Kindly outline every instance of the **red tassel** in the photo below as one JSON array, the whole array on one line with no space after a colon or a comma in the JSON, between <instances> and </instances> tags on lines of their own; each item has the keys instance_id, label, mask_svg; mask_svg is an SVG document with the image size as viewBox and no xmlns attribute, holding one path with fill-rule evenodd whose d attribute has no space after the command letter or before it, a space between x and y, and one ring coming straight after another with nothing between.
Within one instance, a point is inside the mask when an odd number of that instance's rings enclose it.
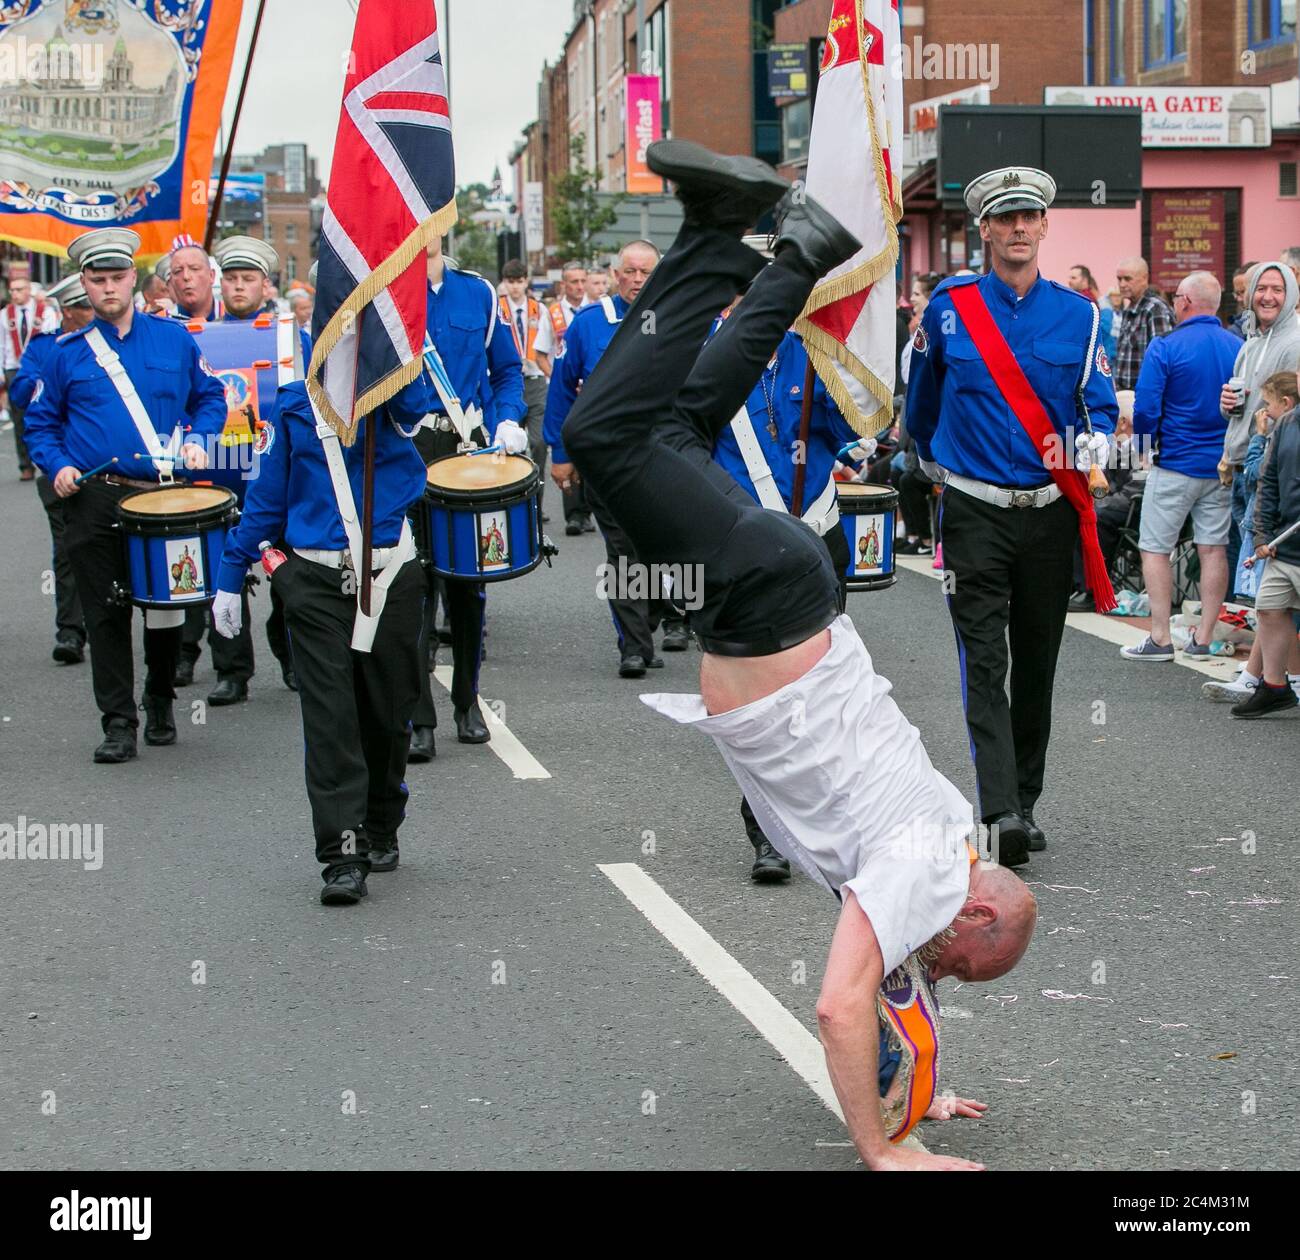
<instances>
[{"instance_id":1,"label":"red tassel","mask_svg":"<svg viewBox=\"0 0 1300 1260\"><path fill-rule=\"evenodd\" d=\"M1098 539L1095 513L1089 504L1088 510L1080 515L1080 532L1085 582L1093 597L1097 613L1106 613L1116 608L1117 604L1107 567Z\"/></svg>"}]
</instances>

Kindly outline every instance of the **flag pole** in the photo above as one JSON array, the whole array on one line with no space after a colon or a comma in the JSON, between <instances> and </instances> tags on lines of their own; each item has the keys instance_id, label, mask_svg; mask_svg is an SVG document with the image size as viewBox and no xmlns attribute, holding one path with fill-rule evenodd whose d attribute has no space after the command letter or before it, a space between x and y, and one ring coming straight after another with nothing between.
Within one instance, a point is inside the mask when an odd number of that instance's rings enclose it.
<instances>
[{"instance_id":1,"label":"flag pole","mask_svg":"<svg viewBox=\"0 0 1300 1260\"><path fill-rule=\"evenodd\" d=\"M815 385L815 372L810 354L805 346L805 352L807 359L804 379L798 439L795 453L797 462L795 467L791 509L792 515L800 518L803 513L803 501L806 476L806 455L810 429L810 424L813 396Z\"/></svg>"},{"instance_id":2,"label":"flag pole","mask_svg":"<svg viewBox=\"0 0 1300 1260\"><path fill-rule=\"evenodd\" d=\"M360 609L367 617L371 613L374 489L376 449L376 429L382 408L371 413L364 418L365 425L363 478L362 541L360 601Z\"/></svg>"},{"instance_id":3,"label":"flag pole","mask_svg":"<svg viewBox=\"0 0 1300 1260\"><path fill-rule=\"evenodd\" d=\"M204 249L209 252L216 232L223 195L233 151L233 147L240 119L253 58L263 17L266 0L259 0L258 8L243 72L230 132L226 142L221 169L207 225L204 241Z\"/></svg>"}]
</instances>

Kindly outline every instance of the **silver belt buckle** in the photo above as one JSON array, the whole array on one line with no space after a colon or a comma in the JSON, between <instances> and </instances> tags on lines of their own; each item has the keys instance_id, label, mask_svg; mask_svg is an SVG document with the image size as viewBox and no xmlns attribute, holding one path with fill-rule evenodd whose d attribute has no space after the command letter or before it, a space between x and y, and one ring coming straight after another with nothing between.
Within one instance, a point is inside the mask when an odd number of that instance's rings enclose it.
<instances>
[{"instance_id":1,"label":"silver belt buckle","mask_svg":"<svg viewBox=\"0 0 1300 1260\"><path fill-rule=\"evenodd\" d=\"M1035 505L1037 491L1017 491L1012 493L1011 506L1018 508L1029 508Z\"/></svg>"}]
</instances>

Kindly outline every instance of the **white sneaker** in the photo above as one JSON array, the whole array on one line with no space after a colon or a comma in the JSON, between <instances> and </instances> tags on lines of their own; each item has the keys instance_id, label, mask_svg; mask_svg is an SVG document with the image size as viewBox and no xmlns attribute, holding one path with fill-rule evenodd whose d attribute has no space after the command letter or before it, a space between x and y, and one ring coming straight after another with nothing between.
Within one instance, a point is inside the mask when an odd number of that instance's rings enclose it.
<instances>
[{"instance_id":1,"label":"white sneaker","mask_svg":"<svg viewBox=\"0 0 1300 1260\"><path fill-rule=\"evenodd\" d=\"M1242 682L1240 674L1229 682L1211 681L1202 685L1201 692L1203 697L1216 702L1229 702L1236 703L1248 698L1258 688L1258 681Z\"/></svg>"}]
</instances>

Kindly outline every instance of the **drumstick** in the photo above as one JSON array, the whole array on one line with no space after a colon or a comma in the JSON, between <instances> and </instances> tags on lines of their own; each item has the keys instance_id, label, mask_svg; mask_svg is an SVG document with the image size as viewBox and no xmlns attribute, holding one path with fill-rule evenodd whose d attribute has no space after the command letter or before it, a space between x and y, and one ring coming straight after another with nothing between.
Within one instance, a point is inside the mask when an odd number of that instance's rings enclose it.
<instances>
[{"instance_id":1,"label":"drumstick","mask_svg":"<svg viewBox=\"0 0 1300 1260\"><path fill-rule=\"evenodd\" d=\"M1265 545L1270 549L1275 547L1300 529L1300 520L1298 520L1280 533ZM1243 561L1243 566L1249 568L1253 567L1259 557L1252 555Z\"/></svg>"},{"instance_id":2,"label":"drumstick","mask_svg":"<svg viewBox=\"0 0 1300 1260\"><path fill-rule=\"evenodd\" d=\"M102 472L118 462L117 457L113 457L107 461L83 474L74 480L74 484L78 486L90 478Z\"/></svg>"},{"instance_id":3,"label":"drumstick","mask_svg":"<svg viewBox=\"0 0 1300 1260\"><path fill-rule=\"evenodd\" d=\"M498 443L479 449L475 449L465 453L472 456L482 455L495 452L502 450L502 446Z\"/></svg>"}]
</instances>

